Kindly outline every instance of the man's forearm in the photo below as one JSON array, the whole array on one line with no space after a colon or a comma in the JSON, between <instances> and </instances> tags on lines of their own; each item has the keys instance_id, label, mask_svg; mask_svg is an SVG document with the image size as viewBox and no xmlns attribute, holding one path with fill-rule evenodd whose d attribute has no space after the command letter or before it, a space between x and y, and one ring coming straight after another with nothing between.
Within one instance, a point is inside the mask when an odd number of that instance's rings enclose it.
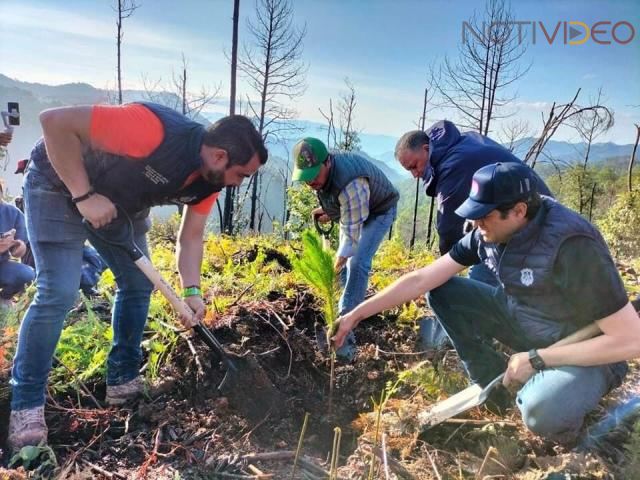
<instances>
[{"instance_id":1,"label":"man's forearm","mask_svg":"<svg viewBox=\"0 0 640 480\"><path fill-rule=\"evenodd\" d=\"M607 335L600 335L600 336L575 344L557 347L538 349L538 353L548 367L557 367L570 365L575 366L592 366L603 365L631 359L639 356L639 346L640 339L623 337L614 337Z\"/></svg>"},{"instance_id":2,"label":"man's forearm","mask_svg":"<svg viewBox=\"0 0 640 480\"><path fill-rule=\"evenodd\" d=\"M370 299L364 302L354 309L353 313L359 321L383 311L415 299L444 283L465 267L456 262L447 254L434 262L430 265L419 270L404 275Z\"/></svg>"},{"instance_id":3,"label":"man's forearm","mask_svg":"<svg viewBox=\"0 0 640 480\"><path fill-rule=\"evenodd\" d=\"M200 277L203 254L203 243L201 238L198 240L188 239L184 239L178 242L176 250L178 269L182 287L186 287L196 285L200 285Z\"/></svg>"},{"instance_id":4,"label":"man's forearm","mask_svg":"<svg viewBox=\"0 0 640 480\"><path fill-rule=\"evenodd\" d=\"M640 319L629 302L617 312L597 322L599 327L602 331L603 335L575 344L559 347L551 347L537 350L547 366L552 367L567 365L584 366L592 366L608 364L640 357Z\"/></svg>"}]
</instances>

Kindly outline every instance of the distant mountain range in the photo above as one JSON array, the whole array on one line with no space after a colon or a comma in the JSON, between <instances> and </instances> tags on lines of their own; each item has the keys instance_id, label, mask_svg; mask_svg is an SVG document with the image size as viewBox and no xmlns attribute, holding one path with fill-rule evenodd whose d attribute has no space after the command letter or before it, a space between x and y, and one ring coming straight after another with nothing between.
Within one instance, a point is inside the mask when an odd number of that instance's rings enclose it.
<instances>
[{"instance_id":1,"label":"distant mountain range","mask_svg":"<svg viewBox=\"0 0 640 480\"><path fill-rule=\"evenodd\" d=\"M10 193L15 194L19 192L21 177L13 174L17 161L28 156L33 144L41 136L38 115L44 109L63 105L103 103L114 97L114 93L83 83L77 83L55 86L19 81L0 74L0 107L6 109L6 102L15 101L20 102L21 124L14 132L14 139L9 148L9 162L3 174ZM286 166L291 167L289 159L291 148L297 139L306 136L314 136L322 139L326 137L326 125L316 122L298 120L293 123L298 129L289 140L269 145L271 161L269 167L275 182L269 186L269 197L281 207L284 187L281 172L285 170ZM384 171L395 184L411 177L395 160L393 152L397 138L389 135L362 132L360 135L362 154ZM559 161L579 161L583 156L586 144L558 141L549 141L544 153ZM616 158L619 163L622 157L628 158L632 150L632 144L620 145L608 142L591 144L590 162L601 162ZM146 100L148 97L144 91L134 90L123 91L124 101ZM534 142L535 138L526 138L517 143L516 154L523 156ZM197 120L205 124L221 118L224 114L219 112L204 112ZM164 93L166 104L176 104L177 97L171 93ZM271 216L279 217L277 212Z\"/></svg>"}]
</instances>

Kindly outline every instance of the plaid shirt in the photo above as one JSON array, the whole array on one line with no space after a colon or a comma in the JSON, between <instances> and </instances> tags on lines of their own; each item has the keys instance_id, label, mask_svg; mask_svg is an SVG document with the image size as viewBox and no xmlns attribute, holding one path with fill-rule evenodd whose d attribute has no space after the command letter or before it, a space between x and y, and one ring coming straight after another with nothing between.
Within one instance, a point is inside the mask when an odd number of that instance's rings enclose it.
<instances>
[{"instance_id":1,"label":"plaid shirt","mask_svg":"<svg viewBox=\"0 0 640 480\"><path fill-rule=\"evenodd\" d=\"M340 206L340 241L336 256L343 257L350 257L354 255L357 248L360 237L363 224L369 216L369 208L370 190L368 180L363 177L358 177L349 183L339 194L338 199Z\"/></svg>"}]
</instances>

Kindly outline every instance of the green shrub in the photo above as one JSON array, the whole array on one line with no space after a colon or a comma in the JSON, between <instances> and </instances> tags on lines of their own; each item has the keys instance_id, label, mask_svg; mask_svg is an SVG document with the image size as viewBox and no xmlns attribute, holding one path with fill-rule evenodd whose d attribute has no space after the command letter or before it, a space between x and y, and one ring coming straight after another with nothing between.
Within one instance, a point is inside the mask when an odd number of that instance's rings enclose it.
<instances>
[{"instance_id":1,"label":"green shrub","mask_svg":"<svg viewBox=\"0 0 640 480\"><path fill-rule=\"evenodd\" d=\"M615 202L599 223L599 226L614 256L619 257L640 257L640 191L621 193Z\"/></svg>"}]
</instances>

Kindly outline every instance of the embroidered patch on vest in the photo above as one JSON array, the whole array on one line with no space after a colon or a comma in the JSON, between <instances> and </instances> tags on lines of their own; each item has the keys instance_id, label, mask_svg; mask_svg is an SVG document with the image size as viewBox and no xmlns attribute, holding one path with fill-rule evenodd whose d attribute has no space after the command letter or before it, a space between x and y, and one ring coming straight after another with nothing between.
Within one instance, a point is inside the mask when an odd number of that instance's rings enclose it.
<instances>
[{"instance_id":1,"label":"embroidered patch on vest","mask_svg":"<svg viewBox=\"0 0 640 480\"><path fill-rule=\"evenodd\" d=\"M525 268L521 270L521 283L526 286L530 286L534 283L534 279L533 272L530 268Z\"/></svg>"}]
</instances>

